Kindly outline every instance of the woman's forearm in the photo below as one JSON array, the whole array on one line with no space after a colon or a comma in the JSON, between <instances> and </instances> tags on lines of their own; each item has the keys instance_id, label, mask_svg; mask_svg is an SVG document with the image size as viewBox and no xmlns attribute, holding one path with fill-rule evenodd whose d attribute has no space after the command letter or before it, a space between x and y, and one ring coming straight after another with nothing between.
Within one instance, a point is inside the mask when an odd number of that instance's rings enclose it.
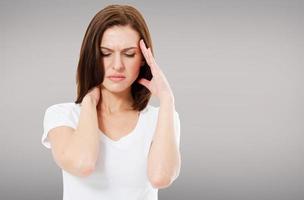
<instances>
[{"instance_id":1,"label":"woman's forearm","mask_svg":"<svg viewBox=\"0 0 304 200\"><path fill-rule=\"evenodd\" d=\"M95 166L99 153L99 137L97 115L96 105L94 101L89 97L85 97L81 104L80 115L78 125L65 152L65 154L69 159L73 160L75 164L79 169L83 169L89 173L94 170Z\"/></svg>"},{"instance_id":2,"label":"woman's forearm","mask_svg":"<svg viewBox=\"0 0 304 200\"><path fill-rule=\"evenodd\" d=\"M159 188L166 187L173 182L178 175L180 170L181 161L180 154L176 138L176 134L174 128L174 116L175 108L174 101L170 100L165 100L160 102L160 105L156 130L154 137L153 143L150 150L148 162L148 174L150 181L154 183L155 186Z\"/></svg>"}]
</instances>

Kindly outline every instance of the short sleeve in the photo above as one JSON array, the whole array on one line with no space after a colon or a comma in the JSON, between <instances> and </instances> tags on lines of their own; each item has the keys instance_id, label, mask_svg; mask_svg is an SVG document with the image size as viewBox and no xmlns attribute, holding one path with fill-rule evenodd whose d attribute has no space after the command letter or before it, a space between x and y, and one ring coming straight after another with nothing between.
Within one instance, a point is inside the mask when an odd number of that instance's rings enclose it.
<instances>
[{"instance_id":1,"label":"short sleeve","mask_svg":"<svg viewBox=\"0 0 304 200\"><path fill-rule=\"evenodd\" d=\"M73 127L74 129L74 126L71 119L70 120L69 110L66 104L56 104L47 108L44 115L43 124L43 134L41 140L41 142L46 148L50 149L51 147L51 145L47 137L50 130L56 127L65 125L66 126Z\"/></svg>"},{"instance_id":2,"label":"short sleeve","mask_svg":"<svg viewBox=\"0 0 304 200\"><path fill-rule=\"evenodd\" d=\"M179 148L180 146L180 120L179 115L177 111L175 111L174 114L174 126L176 137L177 143Z\"/></svg>"}]
</instances>

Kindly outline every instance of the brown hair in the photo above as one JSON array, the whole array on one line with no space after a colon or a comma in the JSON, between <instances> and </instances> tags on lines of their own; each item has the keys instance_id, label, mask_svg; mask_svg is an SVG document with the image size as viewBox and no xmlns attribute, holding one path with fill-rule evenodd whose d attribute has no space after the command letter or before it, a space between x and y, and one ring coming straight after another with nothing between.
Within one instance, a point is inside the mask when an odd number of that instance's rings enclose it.
<instances>
[{"instance_id":1,"label":"brown hair","mask_svg":"<svg viewBox=\"0 0 304 200\"><path fill-rule=\"evenodd\" d=\"M153 54L152 40L146 23L140 12L134 7L127 5L109 5L97 13L90 22L85 34L80 51L80 56L78 64L76 77L77 91L77 99L74 103L81 103L84 97L92 88L101 84L104 78L104 67L102 62L102 54L100 50L100 44L105 30L113 26L119 25L123 26L130 25L134 30L138 32L140 37L144 40L146 46L151 48ZM152 74L149 66L145 63L141 68L139 74L135 82L131 86L131 91L134 102L132 106L134 110L142 111L147 105L151 96L151 92L144 86L137 82L139 79L144 78L148 80L152 80Z\"/></svg>"}]
</instances>

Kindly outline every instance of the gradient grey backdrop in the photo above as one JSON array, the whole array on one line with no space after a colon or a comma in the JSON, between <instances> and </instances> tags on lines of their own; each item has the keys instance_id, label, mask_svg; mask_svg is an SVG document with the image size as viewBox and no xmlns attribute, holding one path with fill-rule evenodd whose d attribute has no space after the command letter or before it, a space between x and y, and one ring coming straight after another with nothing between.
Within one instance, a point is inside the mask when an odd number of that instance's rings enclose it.
<instances>
[{"instance_id":1,"label":"gradient grey backdrop","mask_svg":"<svg viewBox=\"0 0 304 200\"><path fill-rule=\"evenodd\" d=\"M241 1L187 1L183 2L153 1L129 1L128 3L137 7L144 15L151 31L157 61L167 77L175 94L177 110L180 114L181 124L181 138L182 168L179 178L167 189L159 190L159 199L248 200L299 200L304 198L304 160L303 156L304 108L303 104L304 96L303 66L304 62L304 1ZM0 79L1 101L0 105L1 117L1 165L0 169L1 177L0 200L47 200L62 199L62 181L61 172L52 159L50 151L43 147L40 141L43 130L43 117L46 108L53 104L74 101L76 96L75 78L79 52L85 31L92 17L101 9L110 3L123 3L118 1L7 1L0 2ZM153 98L150 104L158 105L157 99Z\"/></svg>"}]
</instances>

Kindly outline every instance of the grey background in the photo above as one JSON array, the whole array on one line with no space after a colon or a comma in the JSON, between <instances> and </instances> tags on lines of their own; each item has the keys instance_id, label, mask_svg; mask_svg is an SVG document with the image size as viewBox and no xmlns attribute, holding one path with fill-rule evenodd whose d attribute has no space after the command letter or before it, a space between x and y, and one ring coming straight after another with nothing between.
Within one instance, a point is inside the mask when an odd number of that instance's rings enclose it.
<instances>
[{"instance_id":1,"label":"grey background","mask_svg":"<svg viewBox=\"0 0 304 200\"><path fill-rule=\"evenodd\" d=\"M127 1L137 7L144 15L151 31L157 62L164 72L175 94L176 108L180 115L181 123L181 139L182 167L180 176L170 187L159 191L159 199L250 200L297 200L304 199L303 118L304 82L302 78L304 59L304 5L303 1L208 1ZM48 106L57 103L74 101L76 96L75 78L79 52L84 33L92 17L105 6L111 3L126 3L118 1L9 1L0 2L0 88L1 92L0 115L1 167L0 200L22 199L27 200L62 199L62 181L61 172L52 159L50 151L43 147L40 141L43 129L43 118L45 110ZM157 105L158 101L154 98L150 104Z\"/></svg>"}]
</instances>

